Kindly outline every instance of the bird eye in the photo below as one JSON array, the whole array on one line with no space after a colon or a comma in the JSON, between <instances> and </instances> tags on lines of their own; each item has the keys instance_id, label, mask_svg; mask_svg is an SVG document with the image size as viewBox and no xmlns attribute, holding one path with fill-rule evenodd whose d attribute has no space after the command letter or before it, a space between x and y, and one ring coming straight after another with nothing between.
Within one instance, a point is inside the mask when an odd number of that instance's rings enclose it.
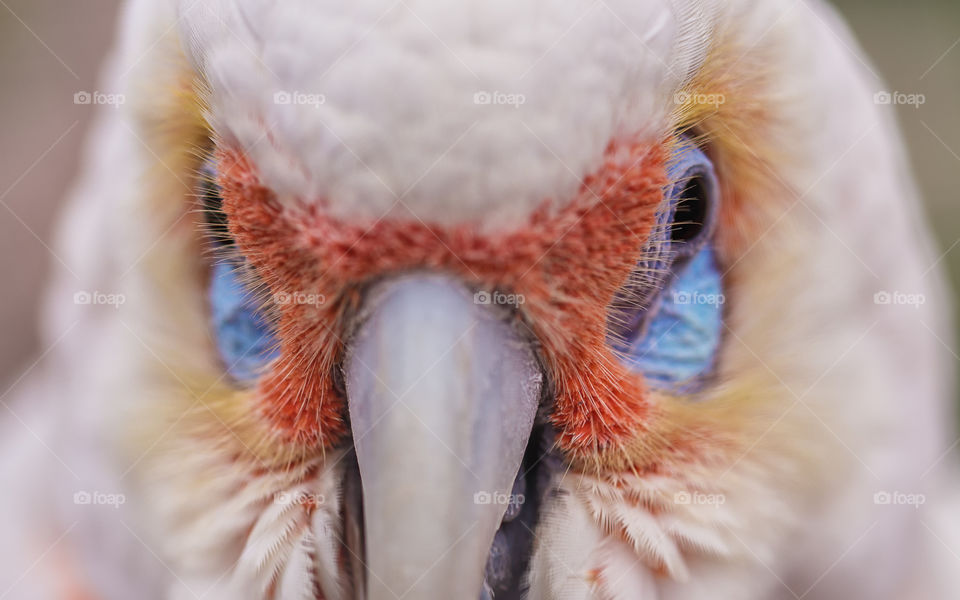
<instances>
[{"instance_id":1,"label":"bird eye","mask_svg":"<svg viewBox=\"0 0 960 600\"><path fill-rule=\"evenodd\" d=\"M667 197L668 205L664 207L669 224L669 240L670 252L677 258L691 256L704 245L712 234L717 211L718 199L718 187L712 163L703 151L690 143L681 143L668 166L672 183Z\"/></svg>"},{"instance_id":2,"label":"bird eye","mask_svg":"<svg viewBox=\"0 0 960 600\"><path fill-rule=\"evenodd\" d=\"M671 183L667 186L655 226L636 271L611 307L610 330L611 344L626 364L644 375L650 386L682 391L692 391L712 369L719 346L725 297L722 292L722 277L711 245L719 203L719 188L713 166L707 154L688 140L681 140L668 163L668 175Z\"/></svg>"},{"instance_id":3,"label":"bird eye","mask_svg":"<svg viewBox=\"0 0 960 600\"><path fill-rule=\"evenodd\" d=\"M227 216L222 209L222 200L219 186L216 180L217 174L215 162L209 158L204 164L199 173L198 191L197 195L200 203L204 219L203 227L215 249L221 247L227 247L232 246L233 240L229 232Z\"/></svg>"},{"instance_id":4,"label":"bird eye","mask_svg":"<svg viewBox=\"0 0 960 600\"><path fill-rule=\"evenodd\" d=\"M221 361L230 377L240 384L249 384L255 381L278 354L278 342L271 323L257 297L256 291L258 287L255 273L237 249L230 234L228 219L222 208L220 189L216 182L216 165L210 160L201 168L198 194L204 217L204 229L212 246L213 264L210 269L208 296L213 334Z\"/></svg>"},{"instance_id":5,"label":"bird eye","mask_svg":"<svg viewBox=\"0 0 960 600\"><path fill-rule=\"evenodd\" d=\"M682 244L694 241L705 231L708 217L709 203L708 193L705 187L705 183L702 178L698 176L687 182L676 207L674 222L671 228L671 242L675 244Z\"/></svg>"}]
</instances>

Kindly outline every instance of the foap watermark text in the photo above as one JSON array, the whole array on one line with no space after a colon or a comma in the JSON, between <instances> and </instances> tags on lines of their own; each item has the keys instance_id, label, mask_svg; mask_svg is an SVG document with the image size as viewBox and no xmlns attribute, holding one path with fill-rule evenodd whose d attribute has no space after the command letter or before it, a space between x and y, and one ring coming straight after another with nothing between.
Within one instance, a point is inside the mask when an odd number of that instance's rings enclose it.
<instances>
[{"instance_id":1,"label":"foap watermark text","mask_svg":"<svg viewBox=\"0 0 960 600\"><path fill-rule=\"evenodd\" d=\"M726 102L725 95L720 93L703 93L677 92L674 96L674 100L675 104L680 106L693 105L704 105L718 107Z\"/></svg>"},{"instance_id":2,"label":"foap watermark text","mask_svg":"<svg viewBox=\"0 0 960 600\"><path fill-rule=\"evenodd\" d=\"M126 302L126 298L124 294L116 293L108 293L97 291L88 291L82 290L74 293L73 298L74 304L81 305L104 305L111 306L118 308Z\"/></svg>"},{"instance_id":3,"label":"foap watermark text","mask_svg":"<svg viewBox=\"0 0 960 600\"><path fill-rule=\"evenodd\" d=\"M723 305L725 302L725 295L717 293L703 293L695 291L677 291L673 293L673 300L675 304L688 305Z\"/></svg>"},{"instance_id":4,"label":"foap watermark text","mask_svg":"<svg viewBox=\"0 0 960 600\"><path fill-rule=\"evenodd\" d=\"M516 307L525 303L525 296L522 294L509 294L497 291L490 292L488 291L480 291L474 294L474 303L480 305L493 305L512 306Z\"/></svg>"},{"instance_id":5,"label":"foap watermark text","mask_svg":"<svg viewBox=\"0 0 960 600\"><path fill-rule=\"evenodd\" d=\"M310 106L318 108L326 103L326 98L324 94L295 91L278 91L274 93L274 104L279 105Z\"/></svg>"},{"instance_id":6,"label":"foap watermark text","mask_svg":"<svg viewBox=\"0 0 960 600\"><path fill-rule=\"evenodd\" d=\"M501 105L518 107L526 102L525 95L517 93L510 93L498 91L486 91L482 90L474 93L473 98L474 105Z\"/></svg>"},{"instance_id":7,"label":"foap watermark text","mask_svg":"<svg viewBox=\"0 0 960 600\"><path fill-rule=\"evenodd\" d=\"M899 491L892 491L882 490L876 492L873 496L873 502L877 505L886 505L909 506L914 508L918 508L926 503L926 495L918 493L907 493Z\"/></svg>"},{"instance_id":8,"label":"foap watermark text","mask_svg":"<svg viewBox=\"0 0 960 600\"><path fill-rule=\"evenodd\" d=\"M122 94L112 94L95 91L91 92L85 91L80 91L73 94L73 102L77 105L104 105L111 106L118 108L126 102L126 97Z\"/></svg>"},{"instance_id":9,"label":"foap watermark text","mask_svg":"<svg viewBox=\"0 0 960 600\"><path fill-rule=\"evenodd\" d=\"M907 306L918 308L926 302L925 295L917 293L910 293L898 291L890 291L882 290L875 293L873 299L874 303L878 305Z\"/></svg>"},{"instance_id":10,"label":"foap watermark text","mask_svg":"<svg viewBox=\"0 0 960 600\"><path fill-rule=\"evenodd\" d=\"M306 305L319 306L324 304L327 298L322 294L310 293L302 291L294 291L290 292L278 292L273 295L273 302L277 305Z\"/></svg>"},{"instance_id":11,"label":"foap watermark text","mask_svg":"<svg viewBox=\"0 0 960 600\"><path fill-rule=\"evenodd\" d=\"M501 492L493 492L481 491L474 494L474 504L481 505L503 505L522 504L526 501L523 494L509 494Z\"/></svg>"},{"instance_id":12,"label":"foap watermark text","mask_svg":"<svg viewBox=\"0 0 960 600\"><path fill-rule=\"evenodd\" d=\"M682 491L674 494L674 503L678 505L711 505L718 506L725 504L725 495L721 494L709 494L701 492L692 492Z\"/></svg>"},{"instance_id":13,"label":"foap watermark text","mask_svg":"<svg viewBox=\"0 0 960 600\"><path fill-rule=\"evenodd\" d=\"M109 493L97 491L78 490L73 495L73 501L75 505L109 506L118 508L126 502L125 494L116 493Z\"/></svg>"},{"instance_id":14,"label":"foap watermark text","mask_svg":"<svg viewBox=\"0 0 960 600\"><path fill-rule=\"evenodd\" d=\"M925 94L916 93L908 93L896 91L879 91L874 94L874 103L878 105L903 105L912 106L917 109L926 102Z\"/></svg>"}]
</instances>

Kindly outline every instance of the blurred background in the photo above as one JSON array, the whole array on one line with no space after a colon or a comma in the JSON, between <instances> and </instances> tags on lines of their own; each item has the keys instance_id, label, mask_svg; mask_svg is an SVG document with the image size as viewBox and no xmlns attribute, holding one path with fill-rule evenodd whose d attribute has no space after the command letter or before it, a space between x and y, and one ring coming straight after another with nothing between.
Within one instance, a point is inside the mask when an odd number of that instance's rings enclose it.
<instances>
[{"instance_id":1,"label":"blurred background","mask_svg":"<svg viewBox=\"0 0 960 600\"><path fill-rule=\"evenodd\" d=\"M85 0L76 3L59 0L0 0L0 82L0 149L0 271L3 277L0 332L0 399L16 385L18 377L40 354L36 324L39 299L54 256L50 251L56 218L67 190L75 175L93 107L72 103L75 92L96 90L100 65L111 44L119 2L115 0ZM872 59L875 72L887 81L889 91L924 95L920 106L901 105L896 108L916 175L927 204L927 211L952 281L960 283L960 208L956 176L960 171L960 3L955 0L839 0L835 3Z\"/></svg>"}]
</instances>

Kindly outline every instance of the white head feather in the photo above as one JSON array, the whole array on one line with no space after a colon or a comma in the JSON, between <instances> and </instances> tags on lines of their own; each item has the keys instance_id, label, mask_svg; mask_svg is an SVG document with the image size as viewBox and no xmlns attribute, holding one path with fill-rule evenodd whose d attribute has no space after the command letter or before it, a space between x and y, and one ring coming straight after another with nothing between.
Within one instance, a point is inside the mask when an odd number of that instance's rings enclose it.
<instances>
[{"instance_id":1,"label":"white head feather","mask_svg":"<svg viewBox=\"0 0 960 600\"><path fill-rule=\"evenodd\" d=\"M281 198L324 199L335 216L370 220L412 213L422 220L446 224L469 221L498 226L515 224L545 199L571 198L584 175L598 166L611 139L646 139L661 137L674 107L674 94L704 58L710 21L699 2L608 2L520 3L504 0L447 4L430 1L394 2L378 0L333 4L301 0L280 3L252 0L239 3L184 0L181 25L192 59L211 87L211 119L218 134L246 151L266 182Z\"/></svg>"}]
</instances>

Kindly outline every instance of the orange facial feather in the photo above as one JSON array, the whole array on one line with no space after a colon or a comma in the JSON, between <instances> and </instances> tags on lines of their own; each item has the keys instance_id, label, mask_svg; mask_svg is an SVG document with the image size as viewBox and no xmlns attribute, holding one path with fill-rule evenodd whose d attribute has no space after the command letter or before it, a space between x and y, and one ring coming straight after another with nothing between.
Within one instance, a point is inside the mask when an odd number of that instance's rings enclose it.
<instances>
[{"instance_id":1,"label":"orange facial feather","mask_svg":"<svg viewBox=\"0 0 960 600\"><path fill-rule=\"evenodd\" d=\"M542 360L555 387L556 398L553 416L561 448L574 455L588 455L623 445L642 432L651 409L643 379L620 362L607 343L608 306L637 263L654 222L666 182L664 146L659 145L611 146L600 170L586 178L575 198L557 208L549 199L525 223L512 230L489 235L469 223L449 228L411 220L381 220L369 226L348 222L326 215L321 202L282 206L241 153L226 150L219 157L223 204L235 241L272 293L314 293L326 298L322 306L290 303L275 307L281 355L262 380L258 392L264 417L293 443L328 446L337 444L347 432L345 403L335 384L334 370L342 356L349 318L359 307L364 286L386 276L419 269L448 273L477 288L524 295L520 320L540 343Z\"/></svg>"}]
</instances>

